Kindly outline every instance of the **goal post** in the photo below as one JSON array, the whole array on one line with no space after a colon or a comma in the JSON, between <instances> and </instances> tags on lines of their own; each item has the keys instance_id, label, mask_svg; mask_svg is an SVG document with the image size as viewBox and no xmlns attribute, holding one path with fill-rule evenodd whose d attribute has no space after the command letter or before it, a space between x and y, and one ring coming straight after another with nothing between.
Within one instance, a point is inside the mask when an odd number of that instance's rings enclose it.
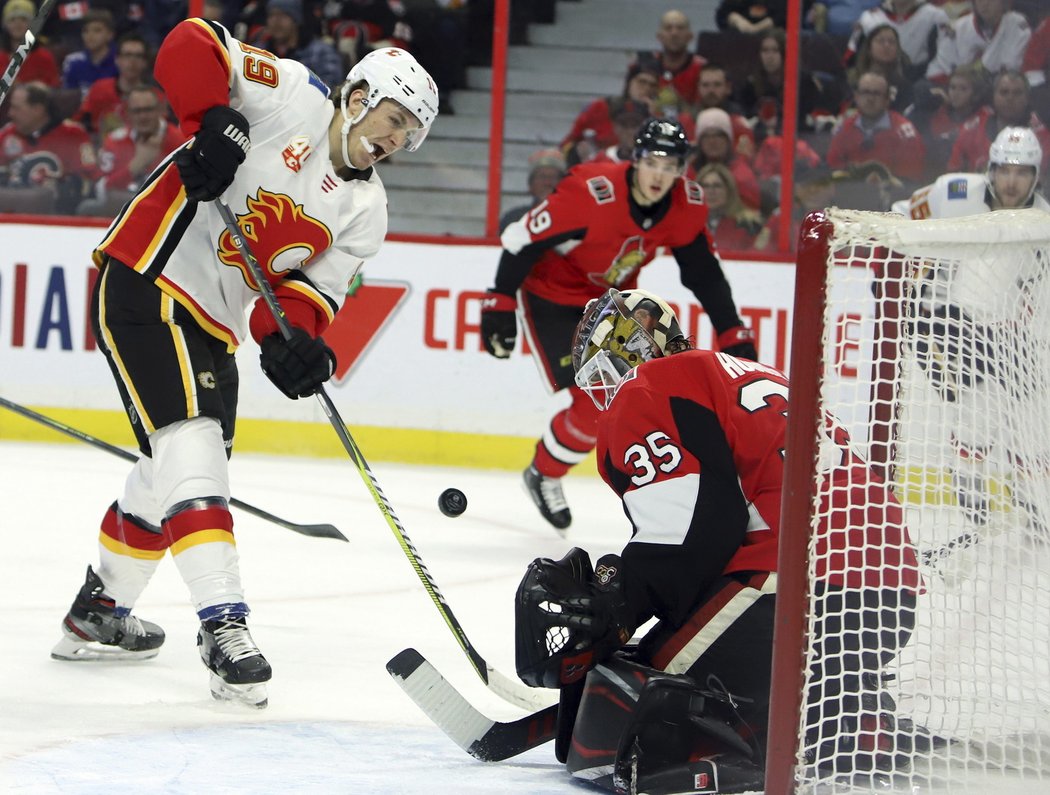
<instances>
[{"instance_id":1,"label":"goal post","mask_svg":"<svg viewBox=\"0 0 1050 795\"><path fill-rule=\"evenodd\" d=\"M915 221L899 216L832 209L809 215L802 227L796 273L791 369L766 780L766 795L812 792L991 792L1007 795L1050 790L1050 215L1037 210L1003 211L962 219ZM872 566L877 576L844 596L825 582L831 559L845 544L878 545L878 539L854 523L902 516L898 542L908 549L867 548L849 565ZM836 444L866 458L871 481L887 487L857 488L855 469L847 473ZM893 560L917 570L916 578L890 588L882 585ZM829 438L827 416L850 433L848 442Z\"/></svg>"}]
</instances>

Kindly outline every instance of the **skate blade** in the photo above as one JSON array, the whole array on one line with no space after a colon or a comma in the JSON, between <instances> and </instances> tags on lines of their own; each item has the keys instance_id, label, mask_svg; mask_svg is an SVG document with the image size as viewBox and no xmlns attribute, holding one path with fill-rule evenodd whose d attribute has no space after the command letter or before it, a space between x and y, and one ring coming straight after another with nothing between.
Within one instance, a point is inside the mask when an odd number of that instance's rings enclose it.
<instances>
[{"instance_id":1,"label":"skate blade","mask_svg":"<svg viewBox=\"0 0 1050 795\"><path fill-rule=\"evenodd\" d=\"M127 650L115 645L102 644L96 641L87 641L66 633L62 638L53 648L51 652L51 659L66 661L78 661L83 662L145 660L155 658L159 653L159 648L137 651Z\"/></svg>"},{"instance_id":2,"label":"skate blade","mask_svg":"<svg viewBox=\"0 0 1050 795\"><path fill-rule=\"evenodd\" d=\"M240 684L229 684L216 674L211 674L210 683L210 691L213 698L220 701L241 704L259 709L265 708L268 703L268 697L266 683Z\"/></svg>"}]
</instances>

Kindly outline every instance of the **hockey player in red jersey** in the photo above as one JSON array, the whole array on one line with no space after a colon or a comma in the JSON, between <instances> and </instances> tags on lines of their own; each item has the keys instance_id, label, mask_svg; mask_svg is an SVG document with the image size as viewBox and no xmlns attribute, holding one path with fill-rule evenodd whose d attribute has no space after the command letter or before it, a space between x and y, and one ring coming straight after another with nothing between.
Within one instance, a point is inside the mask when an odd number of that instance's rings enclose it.
<instances>
[{"instance_id":1,"label":"hockey player in red jersey","mask_svg":"<svg viewBox=\"0 0 1050 795\"><path fill-rule=\"evenodd\" d=\"M571 514L559 480L594 448L597 413L592 403L576 388L567 345L585 304L611 287L629 289L636 285L639 271L654 258L660 246L669 249L679 265L683 285L692 290L710 318L722 350L751 359L757 358L751 330L743 325L707 230L707 209L700 186L683 176L689 145L681 124L651 118L639 130L631 163L584 164L573 169L549 197L503 231L503 250L494 282L482 306L481 333L487 351L498 358L508 358L516 344L518 311L539 370L551 392L569 388L572 400L570 406L554 416L523 476L525 487L545 519L562 532L571 524Z\"/></svg>"},{"instance_id":2,"label":"hockey player in red jersey","mask_svg":"<svg viewBox=\"0 0 1050 795\"><path fill-rule=\"evenodd\" d=\"M634 532L621 553L602 556L592 568L588 554L576 548L560 561L538 559L528 569L516 597L518 674L529 685L562 688L558 755L574 774L622 791L681 792L670 787L705 775L729 792L761 788L770 681L788 391L788 379L774 368L718 352L692 349L668 304L657 296L637 289L610 292L588 305L571 346L577 382L601 410L596 451L601 476L620 497ZM819 492L830 526L817 533L817 580L834 606L817 618L823 693L807 694L823 737L862 730L854 716L871 722L872 735L893 731L892 705L880 686L878 672L888 659L870 649L874 628L882 634L882 651L901 648L911 632L920 576L901 510L891 491L850 447L846 430L828 416L822 453L840 462ZM655 617L659 621L630 653L617 652L640 626ZM854 756L855 766L877 766L879 751ZM836 702L829 687L846 694Z\"/></svg>"},{"instance_id":3,"label":"hockey player in red jersey","mask_svg":"<svg viewBox=\"0 0 1050 795\"><path fill-rule=\"evenodd\" d=\"M117 217L94 253L100 274L93 300L93 329L111 368L143 454L129 475L123 495L111 505L101 525L98 571L91 569L63 624L63 636L51 656L68 660L154 656L165 637L160 627L131 616L131 609L169 549L201 622L197 643L216 697L264 707L271 668L250 635L230 512L227 458L233 442L238 378L233 352L249 333L261 344L261 369L289 399L312 395L333 373L336 359L322 338L362 262L376 253L387 231L386 194L373 165L396 151L417 149L437 114L438 92L429 76L408 52L394 48L375 50L353 66L338 98L303 65L236 41L220 24L194 18L176 25L158 51L155 73L185 133L194 137L159 165ZM294 333L283 339L213 201L220 196L229 204L281 302Z\"/></svg>"}]
</instances>

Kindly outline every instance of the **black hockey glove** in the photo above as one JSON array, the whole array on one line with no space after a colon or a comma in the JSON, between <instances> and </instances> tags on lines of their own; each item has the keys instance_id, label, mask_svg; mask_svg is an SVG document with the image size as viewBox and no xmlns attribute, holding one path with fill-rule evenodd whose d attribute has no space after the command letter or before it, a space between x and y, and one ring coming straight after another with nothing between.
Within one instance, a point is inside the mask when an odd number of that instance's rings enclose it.
<instances>
[{"instance_id":1,"label":"black hockey glove","mask_svg":"<svg viewBox=\"0 0 1050 795\"><path fill-rule=\"evenodd\" d=\"M740 358L757 361L758 357L756 348L754 344L755 337L754 333L750 328L741 325L730 328L718 335L717 342L720 352Z\"/></svg>"},{"instance_id":2,"label":"black hockey glove","mask_svg":"<svg viewBox=\"0 0 1050 795\"><path fill-rule=\"evenodd\" d=\"M336 366L336 356L320 337L313 338L303 329L293 327L291 336L287 341L279 334L272 334L262 339L260 361L262 370L280 391L292 399L311 396L334 373Z\"/></svg>"},{"instance_id":3,"label":"black hockey glove","mask_svg":"<svg viewBox=\"0 0 1050 795\"><path fill-rule=\"evenodd\" d=\"M200 128L192 140L175 154L174 160L186 190L187 198L193 201L212 201L221 195L232 183L238 166L243 162L250 147L249 124L242 114L227 106L214 106L204 114Z\"/></svg>"},{"instance_id":4,"label":"black hockey glove","mask_svg":"<svg viewBox=\"0 0 1050 795\"><path fill-rule=\"evenodd\" d=\"M483 300L481 308L481 335L485 348L492 356L502 359L509 358L515 346L517 334L516 308L517 304L516 299L512 296L489 290Z\"/></svg>"}]
</instances>

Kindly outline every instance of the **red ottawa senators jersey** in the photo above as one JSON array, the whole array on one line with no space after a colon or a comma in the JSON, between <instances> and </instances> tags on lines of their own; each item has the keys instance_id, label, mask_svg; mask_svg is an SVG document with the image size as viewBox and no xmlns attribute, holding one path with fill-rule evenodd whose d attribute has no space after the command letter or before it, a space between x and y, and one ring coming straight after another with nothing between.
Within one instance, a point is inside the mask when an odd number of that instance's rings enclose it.
<instances>
[{"instance_id":1,"label":"red ottawa senators jersey","mask_svg":"<svg viewBox=\"0 0 1050 795\"><path fill-rule=\"evenodd\" d=\"M597 452L600 475L622 499L634 532L621 557L628 577L636 583L629 591L650 604L631 606L639 614L681 623L716 577L725 572L776 572L783 482L788 380L779 370L718 352L695 350L651 361L629 371L599 423ZM820 448L819 513L815 559L817 578L840 586L920 589L918 566L900 507L891 490L850 447L847 431L829 418Z\"/></svg>"},{"instance_id":2,"label":"red ottawa senators jersey","mask_svg":"<svg viewBox=\"0 0 1050 795\"><path fill-rule=\"evenodd\" d=\"M659 247L678 249L700 244L703 257L715 260L706 239L708 209L698 183L679 177L669 195L669 202L659 203L656 216L642 216L629 200L631 163L585 163L572 169L547 199L505 229L500 242L511 255L527 256L535 248L545 249L521 286L531 293L557 304L582 306L605 293L611 286L625 291L636 287L639 270L654 258ZM698 268L708 263L696 262Z\"/></svg>"}]
</instances>

